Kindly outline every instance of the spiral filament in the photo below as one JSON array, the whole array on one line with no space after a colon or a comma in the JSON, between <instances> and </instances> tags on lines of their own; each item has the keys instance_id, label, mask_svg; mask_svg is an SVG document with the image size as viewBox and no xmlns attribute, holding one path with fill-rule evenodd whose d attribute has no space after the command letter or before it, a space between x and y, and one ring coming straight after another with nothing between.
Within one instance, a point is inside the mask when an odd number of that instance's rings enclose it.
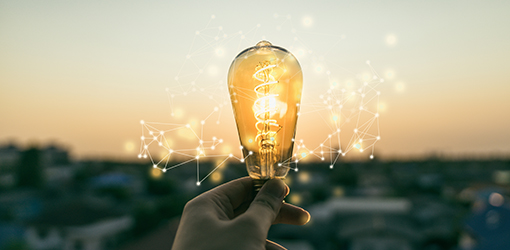
<instances>
[{"instance_id":1,"label":"spiral filament","mask_svg":"<svg viewBox=\"0 0 510 250\"><path fill-rule=\"evenodd\" d=\"M257 121L255 125L257 132L255 139L258 142L259 148L261 175L261 179L274 178L273 165L279 160L276 147L277 143L276 136L281 127L273 117L278 111L276 96L277 98L278 94L272 93L278 82L272 75L273 68L278 66L267 61L257 65L255 74L252 76L261 83L254 88L257 98L253 106L254 115Z\"/></svg>"}]
</instances>

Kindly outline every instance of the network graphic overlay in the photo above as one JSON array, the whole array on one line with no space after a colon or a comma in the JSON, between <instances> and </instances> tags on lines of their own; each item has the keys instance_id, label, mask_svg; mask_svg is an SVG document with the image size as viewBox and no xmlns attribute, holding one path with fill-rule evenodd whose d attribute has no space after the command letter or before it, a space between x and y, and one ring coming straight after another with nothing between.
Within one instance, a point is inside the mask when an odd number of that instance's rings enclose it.
<instances>
[{"instance_id":1,"label":"network graphic overlay","mask_svg":"<svg viewBox=\"0 0 510 250\"><path fill-rule=\"evenodd\" d=\"M164 114L168 122L140 120L141 127L140 148L138 158L150 159L154 168L166 172L179 167L194 165L196 169L196 185L199 185L230 161L244 162L252 154L242 156L235 128L226 81L226 74L231 61L240 51L255 44L266 37L260 34L261 23L247 31L227 32L227 28L215 24L216 17L213 15L207 25L202 30L197 30L182 64L169 87L165 89L169 104L169 114ZM281 16L274 14L273 18L278 21L276 27L271 27L290 39L288 49L295 54L302 66L305 75L303 97L300 107L297 137L292 139L295 143L292 157L281 162L296 172L300 162L309 160L324 161L332 168L339 162L339 158L355 152L363 154L370 159L374 159L375 145L381 138L379 126L380 110L380 88L386 82L374 69L369 61L365 62L368 71L358 74L326 60L319 60L325 55L316 55L305 42L308 32L302 32L289 15ZM321 126L312 134L300 134L300 124L309 124L303 126ZM333 39L333 45L345 39L344 35L323 34ZM214 162L214 168L203 171L200 163L205 161ZM301 26L308 26L313 20L306 17L301 21ZM314 86L308 88L306 82L313 78Z\"/></svg>"}]
</instances>

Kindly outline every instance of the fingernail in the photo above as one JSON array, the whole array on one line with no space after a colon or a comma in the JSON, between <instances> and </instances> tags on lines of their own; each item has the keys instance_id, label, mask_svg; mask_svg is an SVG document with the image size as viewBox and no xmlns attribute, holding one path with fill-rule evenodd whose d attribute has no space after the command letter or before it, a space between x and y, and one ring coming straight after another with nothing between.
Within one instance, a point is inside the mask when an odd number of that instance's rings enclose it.
<instances>
[{"instance_id":1,"label":"fingernail","mask_svg":"<svg viewBox=\"0 0 510 250\"><path fill-rule=\"evenodd\" d=\"M276 197L283 198L287 191L286 184L285 186L284 182L278 179L272 179L268 181L265 183L264 188L266 192L274 194Z\"/></svg>"},{"instance_id":2,"label":"fingernail","mask_svg":"<svg viewBox=\"0 0 510 250\"><path fill-rule=\"evenodd\" d=\"M306 214L307 215L302 216L301 221L302 219L302 225L303 225L307 224L310 220L311 219L311 215L306 211L305 210Z\"/></svg>"}]
</instances>

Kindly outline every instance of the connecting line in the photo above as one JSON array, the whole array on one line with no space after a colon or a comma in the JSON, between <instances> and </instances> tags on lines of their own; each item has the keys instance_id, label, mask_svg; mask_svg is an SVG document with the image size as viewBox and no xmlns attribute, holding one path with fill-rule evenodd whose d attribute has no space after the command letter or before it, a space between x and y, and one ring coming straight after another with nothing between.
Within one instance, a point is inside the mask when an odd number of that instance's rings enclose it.
<instances>
[{"instance_id":1,"label":"connecting line","mask_svg":"<svg viewBox=\"0 0 510 250\"><path fill-rule=\"evenodd\" d=\"M202 140L207 134L206 124L211 117L219 125L226 97L222 102L223 93L218 92L221 88L218 84L199 86L204 75L205 66L213 65L214 54L218 53L216 46L222 46L229 42L234 42L239 39L238 46L241 46L243 39L254 38L259 29L260 24L247 32L227 35L221 26L213 26L215 16L211 17L205 28L198 30L191 43L184 62L180 65L175 80L179 85L166 89L171 113L174 117L176 96L184 96L193 93L205 96L218 106L202 120L199 134L191 125L156 122L142 122L142 138L140 142L139 158L149 158L157 168L164 163L163 172L173 169L196 160L197 176L197 185L204 181L230 158L244 162L251 154L243 157L221 154L210 154L219 145L224 142L213 137L212 142ZM322 160L329 157L330 167L338 162L339 157L358 149L367 151L371 148L370 158L373 158L376 142L380 140L379 113L380 92L376 90L384 81L367 60L372 79L354 79L355 84L363 84L358 88L354 87L353 93L350 85L343 89L335 84L328 89L320 98L320 102L311 101L300 105L299 117L318 114L331 131L320 145L311 150L302 143L298 145L296 152L300 152L300 147L308 152L299 155L293 152L292 156L277 164L281 167L298 171L298 163L306 157L316 157ZM181 147L189 142L176 143L174 133L188 127L194 135L188 140L199 141L196 146L188 149ZM270 102L267 92L257 98L252 98L253 88L236 88L236 94L231 98L245 98L254 102L260 100L266 104ZM201 157L224 159L211 171L204 178L200 179L200 161ZM260 82L260 92L278 80L263 74L263 70L270 70L278 65L265 65L254 75ZM325 63L353 76L357 73L351 71L325 58ZM167 152L160 160L150 153L155 146ZM342 143L342 138L348 139L340 133L351 133L350 125L355 126L357 132L353 133L348 144ZM169 167L172 154L185 157L184 161ZM309 52L312 48L301 39L296 39L292 46L304 47ZM324 35L339 39L335 44L343 40L344 36L339 36L309 32L298 31L302 33ZM279 26L290 24L295 34L293 23L286 18ZM325 66L328 80L336 79ZM266 108L260 108L260 114L271 111ZM208 56L203 62L198 60L198 56ZM269 120L264 119L264 125L273 126ZM158 131L157 126L171 126ZM337 116L333 123L328 117ZM175 142L178 149L171 149ZM377 103L375 112L372 104ZM219 82L229 88L223 81ZM365 146L361 147L363 141Z\"/></svg>"},{"instance_id":2,"label":"connecting line","mask_svg":"<svg viewBox=\"0 0 510 250\"><path fill-rule=\"evenodd\" d=\"M166 170L170 170L176 168L192 161L197 160L194 158L189 160L188 160L184 162L178 163L180 164L173 165L173 166L169 168L165 168Z\"/></svg>"},{"instance_id":3,"label":"connecting line","mask_svg":"<svg viewBox=\"0 0 510 250\"><path fill-rule=\"evenodd\" d=\"M226 158L220 163L211 171L201 180L200 181L197 177L197 181L200 183L202 182L207 178L222 165L231 157L228 157ZM197 176L198 178L198 175Z\"/></svg>"}]
</instances>

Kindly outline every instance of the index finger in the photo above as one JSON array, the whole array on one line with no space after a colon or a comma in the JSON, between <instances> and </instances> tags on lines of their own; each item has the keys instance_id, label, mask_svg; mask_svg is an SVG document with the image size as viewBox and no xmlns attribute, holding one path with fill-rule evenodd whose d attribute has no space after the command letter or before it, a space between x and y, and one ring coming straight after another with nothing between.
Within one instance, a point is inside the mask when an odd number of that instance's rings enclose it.
<instances>
[{"instance_id":1,"label":"index finger","mask_svg":"<svg viewBox=\"0 0 510 250\"><path fill-rule=\"evenodd\" d=\"M243 202L251 200L253 193L253 188L252 179L249 177L244 177L229 182L221 185L204 193L198 197L201 200L213 201L213 205L220 208L223 211L227 213L230 218L230 213L233 213L233 210L240 206Z\"/></svg>"}]
</instances>

